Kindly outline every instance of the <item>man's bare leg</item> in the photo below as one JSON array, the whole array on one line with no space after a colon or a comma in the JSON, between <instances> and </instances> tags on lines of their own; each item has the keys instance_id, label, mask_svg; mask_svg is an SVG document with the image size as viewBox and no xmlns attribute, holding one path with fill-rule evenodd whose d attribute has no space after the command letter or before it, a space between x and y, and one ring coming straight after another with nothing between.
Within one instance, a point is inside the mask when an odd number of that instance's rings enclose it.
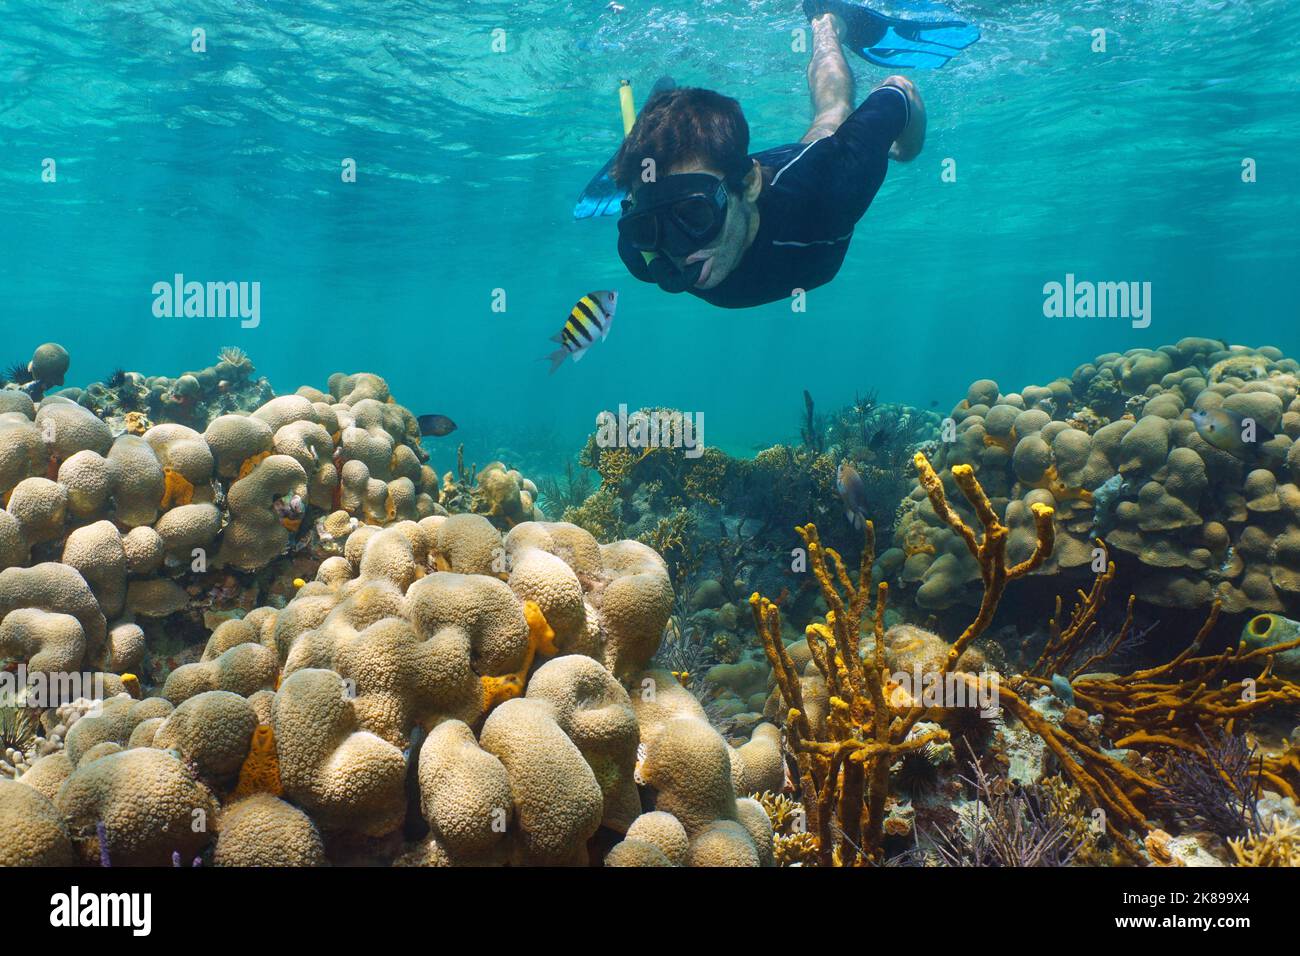
<instances>
[{"instance_id":1,"label":"man's bare leg","mask_svg":"<svg viewBox=\"0 0 1300 956\"><path fill-rule=\"evenodd\" d=\"M843 53L840 39L845 27L835 14L825 13L812 19L813 50L808 69L808 80L813 106L813 122L801 142L811 143L834 133L854 110L854 78ZM898 87L908 99L910 108L910 122L890 150L890 157L896 161L909 162L917 156L923 147L927 125L924 104L914 83L903 75L891 75L879 85Z\"/></svg>"},{"instance_id":2,"label":"man's bare leg","mask_svg":"<svg viewBox=\"0 0 1300 956\"><path fill-rule=\"evenodd\" d=\"M826 13L811 20L813 35L813 50L808 69L808 80L813 106L813 123L800 142L809 143L833 134L852 112L854 107L854 77L842 51L840 39L842 25L834 14Z\"/></svg>"}]
</instances>

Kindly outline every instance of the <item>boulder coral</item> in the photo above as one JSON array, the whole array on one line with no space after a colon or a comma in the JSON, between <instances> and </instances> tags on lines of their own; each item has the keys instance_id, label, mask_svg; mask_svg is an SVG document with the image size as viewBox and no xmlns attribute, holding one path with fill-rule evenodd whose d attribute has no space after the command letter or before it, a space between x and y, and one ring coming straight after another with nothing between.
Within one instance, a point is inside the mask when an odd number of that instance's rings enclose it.
<instances>
[{"instance_id":1,"label":"boulder coral","mask_svg":"<svg viewBox=\"0 0 1300 956\"><path fill-rule=\"evenodd\" d=\"M26 636L28 655L15 650L5 651L25 658L38 652L31 643L38 640L40 649L44 650L46 640L59 635L59 662L69 665L51 669L77 669L86 654L95 655L102 647L108 630L104 613L84 578L73 567L48 561L29 568L10 568L0 572L0 629L12 612L21 611L28 616L24 624L16 625L14 630ZM56 627L50 623L37 628L34 622L50 620L31 616L32 611L73 619L80 630L80 657L76 653L76 640L66 625Z\"/></svg>"},{"instance_id":2,"label":"boulder coral","mask_svg":"<svg viewBox=\"0 0 1300 956\"><path fill-rule=\"evenodd\" d=\"M550 660L536 671L529 682L526 697L549 705L556 723L575 744L595 776L603 797L602 824L622 833L641 812L640 799L634 780L634 766L640 739L638 723L627 692L600 662L583 655L568 655Z\"/></svg>"},{"instance_id":3,"label":"boulder coral","mask_svg":"<svg viewBox=\"0 0 1300 956\"><path fill-rule=\"evenodd\" d=\"M498 759L506 771L520 837L519 850L521 863L540 865L572 865L586 862L586 841L595 834L604 813L604 798L598 780L579 749L556 722L551 708L535 700L516 698L499 705L489 716L480 734L480 746Z\"/></svg>"},{"instance_id":4,"label":"boulder coral","mask_svg":"<svg viewBox=\"0 0 1300 956\"><path fill-rule=\"evenodd\" d=\"M480 747L472 729L462 721L449 720L442 723L427 736L420 750L418 766L422 814L450 860L465 864L504 863L507 831L514 808L508 771L498 758Z\"/></svg>"},{"instance_id":5,"label":"boulder coral","mask_svg":"<svg viewBox=\"0 0 1300 956\"><path fill-rule=\"evenodd\" d=\"M160 698L152 697L137 701L126 694L118 694L102 702L97 711L91 711L73 724L66 734L64 753L75 769L85 755L102 743L110 742L127 747L138 725L150 719L170 716L173 708L169 702Z\"/></svg>"},{"instance_id":6,"label":"boulder coral","mask_svg":"<svg viewBox=\"0 0 1300 956\"><path fill-rule=\"evenodd\" d=\"M169 674L161 692L162 696L177 706L204 692L225 691L248 697L260 690L273 688L280 673L279 662L273 650L256 643L247 642L238 644L211 658L206 650L202 661L181 665Z\"/></svg>"},{"instance_id":7,"label":"boulder coral","mask_svg":"<svg viewBox=\"0 0 1300 956\"><path fill-rule=\"evenodd\" d=\"M300 809L269 794L256 794L231 804L223 809L218 821L219 831L212 862L218 866L248 867L253 866L312 867L325 865L326 861L322 839L311 819Z\"/></svg>"},{"instance_id":8,"label":"boulder coral","mask_svg":"<svg viewBox=\"0 0 1300 956\"><path fill-rule=\"evenodd\" d=\"M282 517L275 506L283 499L305 498L307 491L307 476L301 465L292 457L285 455L271 455L258 462L247 474L232 483L227 497L230 519L217 554L218 565L228 564L245 571L260 569L286 550L289 544L292 518Z\"/></svg>"},{"instance_id":9,"label":"boulder coral","mask_svg":"<svg viewBox=\"0 0 1300 956\"><path fill-rule=\"evenodd\" d=\"M25 866L72 866L77 860L66 825L53 803L39 791L31 787L0 779L0 867Z\"/></svg>"},{"instance_id":10,"label":"boulder coral","mask_svg":"<svg viewBox=\"0 0 1300 956\"><path fill-rule=\"evenodd\" d=\"M1044 386L1032 385L1006 394L991 380L976 381L950 415L945 440L938 442L935 466L950 494L954 466L970 466L1010 532L1009 557L1021 561L1034 550L1033 506L1043 504L1055 509L1056 551L1036 574L1047 576L1096 568L1098 538L1140 600L1159 606L1187 607L1220 602L1227 612L1300 612L1300 395L1300 363L1272 347L1250 348L1204 338L1186 338L1173 345L1102 355ZM978 601L980 570L958 538L935 513L919 483L902 505L892 548L879 563L923 611L937 612Z\"/></svg>"},{"instance_id":11,"label":"boulder coral","mask_svg":"<svg viewBox=\"0 0 1300 956\"><path fill-rule=\"evenodd\" d=\"M406 760L401 749L362 728L354 702L342 677L324 669L303 669L286 679L276 696L272 712L272 725L278 749L284 794L298 804L323 828L354 829L363 834L378 836L395 830L405 815Z\"/></svg>"},{"instance_id":12,"label":"boulder coral","mask_svg":"<svg viewBox=\"0 0 1300 956\"><path fill-rule=\"evenodd\" d=\"M210 842L219 806L211 792L194 777L178 757L166 751L149 748L136 748L107 755L78 767L61 788L54 804L66 821L74 843L85 862L97 862L104 850L115 865L170 866L173 852L189 860ZM101 846L98 832L101 828L107 844Z\"/></svg>"},{"instance_id":13,"label":"boulder coral","mask_svg":"<svg viewBox=\"0 0 1300 956\"><path fill-rule=\"evenodd\" d=\"M252 706L243 696L227 691L208 691L187 699L168 715L152 734L151 746L175 752L201 779L213 781L228 779L237 774L249 752L250 742L258 723L258 717Z\"/></svg>"},{"instance_id":14,"label":"boulder coral","mask_svg":"<svg viewBox=\"0 0 1300 956\"><path fill-rule=\"evenodd\" d=\"M0 392L0 501L0 567L26 564L32 549L108 519L120 531L129 556L136 551L125 542L131 530L148 526L159 533L164 556L188 563L195 549L213 549L212 560L246 571L258 571L287 550L312 507L323 515L343 510L362 522L378 525L435 514L439 492L437 476L426 465L414 414L389 400L387 385L377 376L361 376L375 386L311 400L299 394L268 398L249 412L228 411L203 421L195 404L185 413L189 423L168 420L136 432L120 423L124 409L103 398L104 388L66 389L37 397L11 387ZM194 387L204 394L242 376L247 359L241 354L159 388L185 405ZM31 364L57 372L68 353L52 344ZM340 494L340 472L349 473L363 472L359 495ZM133 373L124 373L122 382L108 389L123 394L133 387ZM314 517L307 521L307 533L314 532ZM340 547L343 535L329 538Z\"/></svg>"}]
</instances>

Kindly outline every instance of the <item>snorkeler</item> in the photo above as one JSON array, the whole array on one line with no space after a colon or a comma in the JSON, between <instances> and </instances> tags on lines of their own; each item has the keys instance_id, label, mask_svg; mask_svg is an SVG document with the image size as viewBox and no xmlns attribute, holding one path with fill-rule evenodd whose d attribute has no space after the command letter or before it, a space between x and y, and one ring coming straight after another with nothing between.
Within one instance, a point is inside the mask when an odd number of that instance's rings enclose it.
<instances>
[{"instance_id":1,"label":"snorkeler","mask_svg":"<svg viewBox=\"0 0 1300 956\"><path fill-rule=\"evenodd\" d=\"M688 292L718 307L745 308L780 300L830 282L842 264L855 227L883 182L889 159L910 162L922 149L926 128L924 104L913 82L900 75L889 76L854 110L854 78L840 46L842 42L873 62L920 65L906 57L954 55L960 47L925 42L924 32L842 0L804 0L814 36L808 79L813 105L813 121L800 142L749 155L749 127L737 100L699 88L676 88L656 94L646 104L614 160L613 178L629 192L619 224L619 255L633 275L673 293Z\"/></svg>"}]
</instances>

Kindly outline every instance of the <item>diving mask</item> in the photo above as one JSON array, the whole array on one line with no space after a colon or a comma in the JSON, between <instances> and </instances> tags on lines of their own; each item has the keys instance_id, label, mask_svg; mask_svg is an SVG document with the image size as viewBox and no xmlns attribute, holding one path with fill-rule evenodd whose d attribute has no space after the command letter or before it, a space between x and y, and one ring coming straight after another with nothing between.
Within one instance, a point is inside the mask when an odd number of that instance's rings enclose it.
<instances>
[{"instance_id":1,"label":"diving mask","mask_svg":"<svg viewBox=\"0 0 1300 956\"><path fill-rule=\"evenodd\" d=\"M660 253L681 259L705 247L719 235L726 221L728 193L725 181L708 173L684 173L666 176L662 180L641 184L623 204L623 214L618 223L619 233L634 249L646 253Z\"/></svg>"}]
</instances>

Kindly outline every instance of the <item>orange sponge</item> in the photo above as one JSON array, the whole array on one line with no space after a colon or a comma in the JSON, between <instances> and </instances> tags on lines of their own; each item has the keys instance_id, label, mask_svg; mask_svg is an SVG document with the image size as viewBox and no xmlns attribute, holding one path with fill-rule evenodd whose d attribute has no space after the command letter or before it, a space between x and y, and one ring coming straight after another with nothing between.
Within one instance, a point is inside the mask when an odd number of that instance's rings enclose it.
<instances>
[{"instance_id":1,"label":"orange sponge","mask_svg":"<svg viewBox=\"0 0 1300 956\"><path fill-rule=\"evenodd\" d=\"M248 754L241 768L237 785L231 797L236 799L263 792L278 796L282 795L283 790L273 728L268 724L260 724L254 730Z\"/></svg>"},{"instance_id":2,"label":"orange sponge","mask_svg":"<svg viewBox=\"0 0 1300 956\"><path fill-rule=\"evenodd\" d=\"M164 510L178 505L187 505L193 502L194 485L182 475L170 467L164 467L164 491L159 507Z\"/></svg>"}]
</instances>

